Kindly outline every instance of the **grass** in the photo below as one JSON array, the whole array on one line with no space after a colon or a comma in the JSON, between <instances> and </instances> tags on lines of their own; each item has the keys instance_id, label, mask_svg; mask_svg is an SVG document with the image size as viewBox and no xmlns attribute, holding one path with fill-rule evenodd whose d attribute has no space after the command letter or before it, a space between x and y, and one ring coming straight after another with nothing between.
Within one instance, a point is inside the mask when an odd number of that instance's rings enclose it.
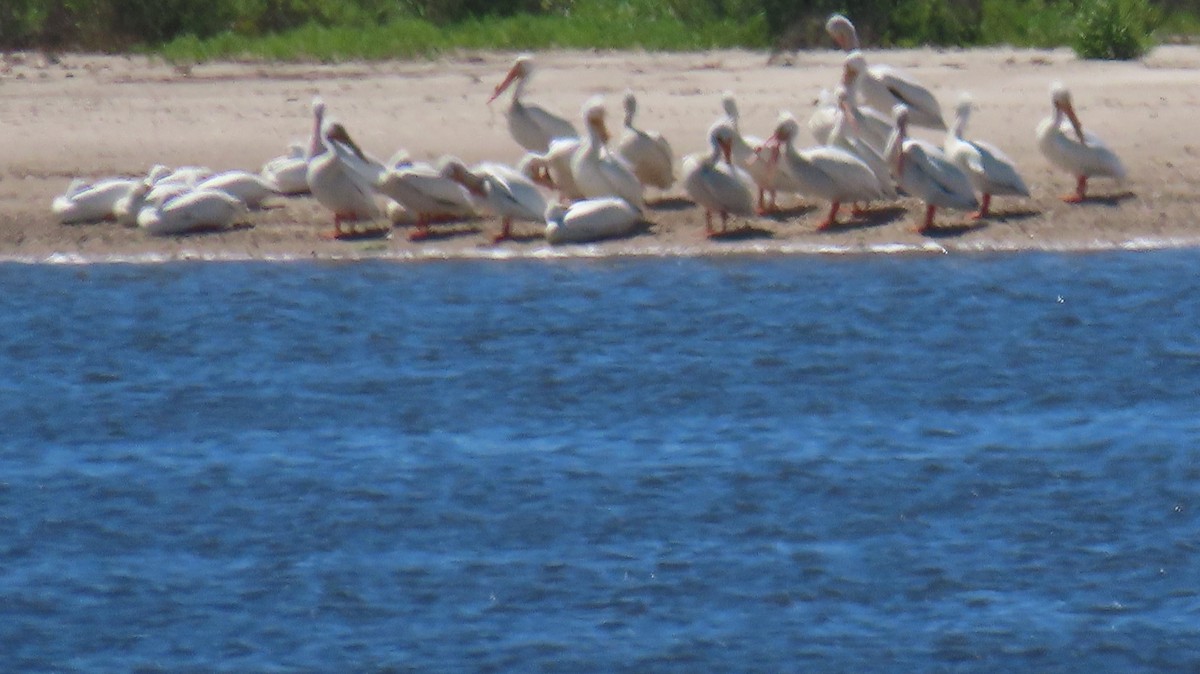
<instances>
[{"instance_id":1,"label":"grass","mask_svg":"<svg viewBox=\"0 0 1200 674\"><path fill-rule=\"evenodd\" d=\"M761 16L739 21L715 17L697 24L666 15L648 17L617 13L581 12L571 16L520 14L503 18L489 17L440 26L418 18L398 18L381 25L338 26L326 27L311 23L294 30L254 37L225 32L205 40L186 35L152 49L174 63L192 63L218 59L227 60L310 61L331 62L431 56L454 49L489 49L512 50L559 48L639 49L666 51L681 51L736 47L768 47L767 32Z\"/></svg>"}]
</instances>

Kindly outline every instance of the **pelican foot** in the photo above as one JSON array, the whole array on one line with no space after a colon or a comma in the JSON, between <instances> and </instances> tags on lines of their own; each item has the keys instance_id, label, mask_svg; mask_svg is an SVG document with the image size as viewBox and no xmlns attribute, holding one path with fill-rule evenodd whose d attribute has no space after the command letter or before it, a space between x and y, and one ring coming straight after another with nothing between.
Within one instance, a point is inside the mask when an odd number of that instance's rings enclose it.
<instances>
[{"instance_id":1,"label":"pelican foot","mask_svg":"<svg viewBox=\"0 0 1200 674\"><path fill-rule=\"evenodd\" d=\"M977 211L970 214L970 220L976 221L988 218L990 214L986 212L981 211Z\"/></svg>"},{"instance_id":2,"label":"pelican foot","mask_svg":"<svg viewBox=\"0 0 1200 674\"><path fill-rule=\"evenodd\" d=\"M836 220L828 219L821 222L817 224L816 229L818 231L829 231L835 228L838 224Z\"/></svg>"},{"instance_id":3,"label":"pelican foot","mask_svg":"<svg viewBox=\"0 0 1200 674\"><path fill-rule=\"evenodd\" d=\"M506 232L502 232L493 236L491 239L491 244L499 244L512 239L512 235Z\"/></svg>"},{"instance_id":4,"label":"pelican foot","mask_svg":"<svg viewBox=\"0 0 1200 674\"><path fill-rule=\"evenodd\" d=\"M1082 203L1085 199L1084 195L1074 194L1070 194L1062 196L1061 199L1064 203L1075 204Z\"/></svg>"},{"instance_id":5,"label":"pelican foot","mask_svg":"<svg viewBox=\"0 0 1200 674\"><path fill-rule=\"evenodd\" d=\"M417 242L426 240L430 237L430 233L428 229L418 229L409 233L408 237L409 241Z\"/></svg>"},{"instance_id":6,"label":"pelican foot","mask_svg":"<svg viewBox=\"0 0 1200 674\"><path fill-rule=\"evenodd\" d=\"M923 225L912 228L913 233L924 236L929 234L933 232L936 228L932 225Z\"/></svg>"}]
</instances>

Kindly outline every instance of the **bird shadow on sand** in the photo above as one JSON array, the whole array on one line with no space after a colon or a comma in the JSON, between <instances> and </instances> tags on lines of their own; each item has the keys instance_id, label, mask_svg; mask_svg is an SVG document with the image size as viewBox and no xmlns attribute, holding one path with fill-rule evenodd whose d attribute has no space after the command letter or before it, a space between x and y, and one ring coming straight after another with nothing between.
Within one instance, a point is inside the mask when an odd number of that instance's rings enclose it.
<instances>
[{"instance_id":1,"label":"bird shadow on sand","mask_svg":"<svg viewBox=\"0 0 1200 674\"><path fill-rule=\"evenodd\" d=\"M900 220L908 212L901 206L886 206L866 210L839 221L835 224L822 230L830 232L843 232L858 229L865 229L883 226Z\"/></svg>"},{"instance_id":2,"label":"bird shadow on sand","mask_svg":"<svg viewBox=\"0 0 1200 674\"><path fill-rule=\"evenodd\" d=\"M731 227L723 230L719 229L707 234L707 238L714 241L743 241L748 240L773 238L776 235L771 230L751 224L744 224Z\"/></svg>"},{"instance_id":3,"label":"bird shadow on sand","mask_svg":"<svg viewBox=\"0 0 1200 674\"><path fill-rule=\"evenodd\" d=\"M939 225L935 225L921 233L926 237L935 239L960 237L966 234L984 229L988 226L987 222L979 220L959 223Z\"/></svg>"},{"instance_id":4,"label":"bird shadow on sand","mask_svg":"<svg viewBox=\"0 0 1200 674\"><path fill-rule=\"evenodd\" d=\"M255 224L248 222L238 222L226 226L218 225L204 225L195 227L189 230L172 234L176 238L186 238L206 236L217 234L253 229Z\"/></svg>"},{"instance_id":5,"label":"bird shadow on sand","mask_svg":"<svg viewBox=\"0 0 1200 674\"><path fill-rule=\"evenodd\" d=\"M444 241L478 234L483 231L479 225L459 226L447 228L434 225L429 230L423 238L412 239L411 237L417 230L413 227L406 238L415 243L420 243L434 241Z\"/></svg>"},{"instance_id":6,"label":"bird shadow on sand","mask_svg":"<svg viewBox=\"0 0 1200 674\"><path fill-rule=\"evenodd\" d=\"M984 219L999 223L1017 222L1037 217L1042 215L1041 211L1030 209L1016 209L1003 211L991 210Z\"/></svg>"},{"instance_id":7,"label":"bird shadow on sand","mask_svg":"<svg viewBox=\"0 0 1200 674\"><path fill-rule=\"evenodd\" d=\"M1075 202L1079 205L1100 205L1110 207L1114 207L1119 206L1121 202L1136 198L1136 193L1129 191L1119 192L1119 193L1100 195L1088 195L1080 202Z\"/></svg>"},{"instance_id":8,"label":"bird shadow on sand","mask_svg":"<svg viewBox=\"0 0 1200 674\"><path fill-rule=\"evenodd\" d=\"M680 197L667 197L651 201L646 203L646 209L654 211L680 211L695 207L694 202L688 199Z\"/></svg>"},{"instance_id":9,"label":"bird shadow on sand","mask_svg":"<svg viewBox=\"0 0 1200 674\"><path fill-rule=\"evenodd\" d=\"M785 208L780 208L760 214L760 217L780 222L805 216L817 210L816 205L806 204L801 204Z\"/></svg>"}]
</instances>

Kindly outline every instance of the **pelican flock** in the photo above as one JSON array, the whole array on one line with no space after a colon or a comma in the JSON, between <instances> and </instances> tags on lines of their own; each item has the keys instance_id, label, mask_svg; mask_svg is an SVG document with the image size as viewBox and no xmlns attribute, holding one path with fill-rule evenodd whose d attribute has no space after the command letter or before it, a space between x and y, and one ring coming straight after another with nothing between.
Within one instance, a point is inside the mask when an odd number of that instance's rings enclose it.
<instances>
[{"instance_id":1,"label":"pelican flock","mask_svg":"<svg viewBox=\"0 0 1200 674\"><path fill-rule=\"evenodd\" d=\"M581 106L582 135L566 117L524 99L534 69L533 55L519 54L487 100L488 105L511 90L505 116L509 135L525 154L512 165L490 160L470 166L452 156L417 162L402 149L383 162L364 151L351 137L345 125L329 116L323 99L312 100L312 133L254 171L232 170L216 172L202 166L153 166L146 174L74 181L51 203L52 216L65 225L111 220L156 236L229 228L288 199L311 198L333 221L324 238L337 239L389 236L394 224L408 223L412 242L430 239L432 224L491 216L500 220L500 231L490 238L497 243L513 239L514 222L534 223L549 244L576 243L631 235L641 223L653 227L653 212L662 202L646 203L647 189L662 197L677 188L703 212L704 234L715 238L729 232L729 220L776 213L780 191L808 203L828 203L828 214L814 225L819 232L836 226L842 205L853 204L852 218L869 213L859 205L917 199L926 207L914 231L926 235L934 230L937 209L971 211L971 220L1005 216L992 210L993 197L1029 198L1032 194L1015 162L996 146L967 134L969 116L981 107L963 92L948 130L936 92L905 72L884 64L870 64L850 19L835 13L824 25L834 44L845 54L806 125L817 145L799 149L801 125L785 110L765 139L744 132L736 98L731 90L720 94L720 109L705 138L692 140L698 150L678 161L666 136L638 122L639 102L634 89L624 91L622 136L610 144L606 103L598 94ZM1126 179L1126 170L1116 152L1083 126L1067 88L1057 81L1050 86L1050 113L1036 128L1032 139L1049 164L1074 178L1074 191L1062 198L1069 203L1086 202L1091 178ZM946 132L940 144L911 135L909 127Z\"/></svg>"}]
</instances>

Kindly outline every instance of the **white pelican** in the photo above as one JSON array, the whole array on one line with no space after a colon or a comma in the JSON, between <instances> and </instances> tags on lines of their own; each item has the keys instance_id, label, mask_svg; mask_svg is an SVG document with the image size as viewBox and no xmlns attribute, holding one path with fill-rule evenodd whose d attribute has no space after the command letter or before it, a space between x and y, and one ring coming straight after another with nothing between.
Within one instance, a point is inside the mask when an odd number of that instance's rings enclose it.
<instances>
[{"instance_id":1,"label":"white pelican","mask_svg":"<svg viewBox=\"0 0 1200 674\"><path fill-rule=\"evenodd\" d=\"M534 183L513 168L501 164L486 162L469 169L459 159L451 157L443 160L442 167L444 174L459 182L473 195L481 200L485 208L502 219L502 231L492 239L495 244L512 238L511 228L513 220L543 222L546 208L546 200Z\"/></svg>"},{"instance_id":2,"label":"white pelican","mask_svg":"<svg viewBox=\"0 0 1200 674\"><path fill-rule=\"evenodd\" d=\"M457 218L474 216L476 211L474 200L464 186L450 176L447 166L448 160L444 159L437 167L427 164L413 164L400 168L390 169L376 187L379 192L399 203L405 210L416 217L416 228L409 236L410 240L421 240L428 237L430 220L434 218Z\"/></svg>"},{"instance_id":3,"label":"white pelican","mask_svg":"<svg viewBox=\"0 0 1200 674\"><path fill-rule=\"evenodd\" d=\"M879 149L863 140L856 131L861 128L854 116L855 110L844 87L838 87L836 91L838 110L826 144L843 149L857 157L869 166L880 183L883 198L893 201L897 196L891 171L882 149ZM886 147L886 141L880 147ZM893 128L889 122L888 129Z\"/></svg>"},{"instance_id":4,"label":"white pelican","mask_svg":"<svg viewBox=\"0 0 1200 674\"><path fill-rule=\"evenodd\" d=\"M289 146L288 152L265 162L259 174L274 187L281 195L300 195L309 193L309 187L307 181L307 160L306 151L303 145L299 143L294 143Z\"/></svg>"},{"instance_id":5,"label":"white pelican","mask_svg":"<svg viewBox=\"0 0 1200 674\"><path fill-rule=\"evenodd\" d=\"M51 210L61 224L76 224L97 222L114 218L114 207L120 199L129 195L134 188L142 182L138 179L118 178L109 178L89 184L80 179L76 179L71 182L65 193L54 198L51 205Z\"/></svg>"},{"instance_id":6,"label":"white pelican","mask_svg":"<svg viewBox=\"0 0 1200 674\"><path fill-rule=\"evenodd\" d=\"M1039 124L1036 134L1038 145L1043 154L1052 164L1069 172L1077 178L1076 192L1062 198L1069 203L1078 203L1086 198L1087 181L1089 177L1110 177L1122 182L1126 176L1125 168L1119 158L1099 137L1084 131L1074 109L1069 91L1060 82L1051 84L1051 97L1054 113ZM1067 126L1068 122L1076 137L1071 137Z\"/></svg>"},{"instance_id":7,"label":"white pelican","mask_svg":"<svg viewBox=\"0 0 1200 674\"><path fill-rule=\"evenodd\" d=\"M856 94L857 88L853 86L848 86L843 82L832 91L822 90L819 99L818 108L810 119L808 126L818 144L834 144L832 137L834 126L839 116L848 115L856 136L882 156L887 141L893 129L893 125L889 116L890 108L883 112L859 105Z\"/></svg>"},{"instance_id":8,"label":"white pelican","mask_svg":"<svg viewBox=\"0 0 1200 674\"><path fill-rule=\"evenodd\" d=\"M569 205L554 203L547 207L544 217L547 224L545 236L548 242L552 244L588 242L628 234L641 219L641 214L624 200L616 197L582 200Z\"/></svg>"},{"instance_id":9,"label":"white pelican","mask_svg":"<svg viewBox=\"0 0 1200 674\"><path fill-rule=\"evenodd\" d=\"M688 196L705 210L706 233L710 238L716 234L712 224L713 211L720 213L724 233L729 214L747 216L754 214L754 205L750 187L751 179L732 159L732 145L736 132L729 120L720 120L711 127L708 136L711 152L690 155L684 158L682 165L682 181Z\"/></svg>"},{"instance_id":10,"label":"white pelican","mask_svg":"<svg viewBox=\"0 0 1200 674\"><path fill-rule=\"evenodd\" d=\"M330 238L345 238L361 232L343 229L342 223L376 219L381 215L374 196L373 184L367 182L364 177L350 166L350 160L365 162L365 158L358 146L352 141L340 123L323 121L324 105L319 99L313 103L314 127L320 129L316 137L321 147L311 154L307 172L307 178L313 197L323 206L334 213L334 225L333 230L326 235Z\"/></svg>"},{"instance_id":11,"label":"white pelican","mask_svg":"<svg viewBox=\"0 0 1200 674\"><path fill-rule=\"evenodd\" d=\"M637 108L636 97L632 91L626 91L624 98L624 132L617 145L617 154L624 158L643 185L665 190L671 187L675 181L674 168L674 153L668 141L658 132L641 130L634 126L634 118Z\"/></svg>"},{"instance_id":12,"label":"white pelican","mask_svg":"<svg viewBox=\"0 0 1200 674\"><path fill-rule=\"evenodd\" d=\"M866 60L861 53L857 33L852 23L844 15L832 14L824 25L827 32L839 47L848 53L845 63L845 79L857 78L859 92L865 104L885 114L896 104L904 104L912 110L912 123L938 130L946 129L938 102L929 89L904 72L885 65L876 65L868 68Z\"/></svg>"},{"instance_id":13,"label":"white pelican","mask_svg":"<svg viewBox=\"0 0 1200 674\"><path fill-rule=\"evenodd\" d=\"M871 168L859 158L843 149L826 145L811 148L798 153L793 143L799 132L799 125L791 115L784 113L781 117L774 134L765 147L772 154L768 162L772 167L782 162L783 169L798 183L801 194L830 201L831 207L828 217L817 226L821 231L836 225L836 217L842 202L870 201L883 197L883 189Z\"/></svg>"},{"instance_id":14,"label":"white pelican","mask_svg":"<svg viewBox=\"0 0 1200 674\"><path fill-rule=\"evenodd\" d=\"M231 170L213 175L201 181L195 187L196 191L208 189L222 191L245 203L250 209L261 209L266 200L280 194L273 184L269 182L259 175L241 170Z\"/></svg>"},{"instance_id":15,"label":"white pelican","mask_svg":"<svg viewBox=\"0 0 1200 674\"><path fill-rule=\"evenodd\" d=\"M731 141L731 158L752 180L758 191L757 212L762 215L777 210L775 181L778 175L768 167L766 163L757 160L757 150L765 143L761 138L742 135L740 128L740 116L737 104L733 94L727 91L722 96L722 106L733 133Z\"/></svg>"},{"instance_id":16,"label":"white pelican","mask_svg":"<svg viewBox=\"0 0 1200 674\"><path fill-rule=\"evenodd\" d=\"M116 221L120 224L127 227L136 227L138 216L141 210L149 201L147 197L153 186L153 181L149 177L139 183L126 195L118 200L113 207L113 214Z\"/></svg>"},{"instance_id":17,"label":"white pelican","mask_svg":"<svg viewBox=\"0 0 1200 674\"><path fill-rule=\"evenodd\" d=\"M946 158L941 148L926 141L907 138L908 115L905 106L897 105L893 111L896 127L887 149L887 157L894 175L900 186L909 194L926 202L927 206L923 224L914 230L918 233L927 233L932 229L936 208L940 206L962 210L974 210L979 207L971 183L966 174Z\"/></svg>"},{"instance_id":18,"label":"white pelican","mask_svg":"<svg viewBox=\"0 0 1200 674\"><path fill-rule=\"evenodd\" d=\"M574 137L578 135L574 127L569 121L551 113L536 104L525 104L521 99L525 85L533 70L532 57L526 53L518 56L505 78L495 89L488 101L489 104L497 98L512 84L516 83L507 115L508 125L511 134L518 144L530 152L545 153L554 139L561 137Z\"/></svg>"},{"instance_id":19,"label":"white pelican","mask_svg":"<svg viewBox=\"0 0 1200 674\"><path fill-rule=\"evenodd\" d=\"M943 146L946 157L966 174L976 191L982 194L979 211L972 217L983 218L989 215L990 200L993 195L1003 195L1030 196L1029 190L1016 169L1014 162L999 149L985 142L964 139L964 134L973 105L970 98L964 94L956 108L956 117L952 130L948 133Z\"/></svg>"},{"instance_id":20,"label":"white pelican","mask_svg":"<svg viewBox=\"0 0 1200 674\"><path fill-rule=\"evenodd\" d=\"M536 183L550 190L558 192L560 200L568 202L586 198L576 184L572 168L572 159L583 142L578 138L558 138L551 142L549 149L543 154L529 152L524 156L518 167L528 177Z\"/></svg>"},{"instance_id":21,"label":"white pelican","mask_svg":"<svg viewBox=\"0 0 1200 674\"><path fill-rule=\"evenodd\" d=\"M224 229L247 212L246 204L224 192L215 190L196 190L176 197L159 206L151 204L143 207L137 217L137 224L151 234L160 235L178 234L207 229Z\"/></svg>"},{"instance_id":22,"label":"white pelican","mask_svg":"<svg viewBox=\"0 0 1200 674\"><path fill-rule=\"evenodd\" d=\"M643 186L628 164L619 157L607 151L606 144L609 137L605 123L605 111L602 98L596 96L585 103L583 111L587 132L586 137L572 159L571 166L576 185L585 197L592 198L614 196L624 199L640 211L644 208Z\"/></svg>"}]
</instances>

